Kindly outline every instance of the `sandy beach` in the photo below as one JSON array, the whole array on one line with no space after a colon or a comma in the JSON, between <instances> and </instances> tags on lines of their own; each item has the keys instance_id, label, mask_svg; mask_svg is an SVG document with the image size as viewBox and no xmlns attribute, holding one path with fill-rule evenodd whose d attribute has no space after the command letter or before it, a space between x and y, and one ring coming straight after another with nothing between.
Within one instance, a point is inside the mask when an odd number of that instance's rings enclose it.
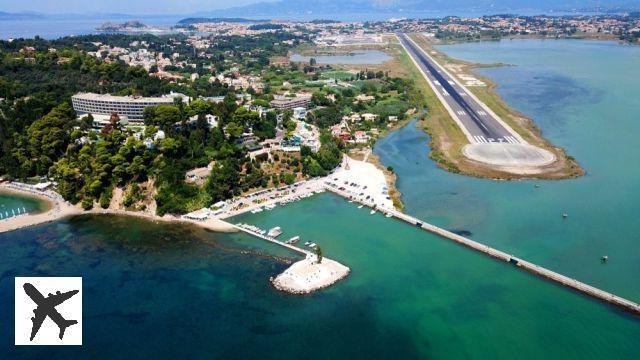
<instances>
[{"instance_id":1,"label":"sandy beach","mask_svg":"<svg viewBox=\"0 0 640 360\"><path fill-rule=\"evenodd\" d=\"M49 205L47 210L41 213L21 215L5 219L0 221L0 233L14 231L22 228L59 220L67 217L86 214L101 215L109 215L130 216L147 219L151 221L174 222L179 222L191 224L202 227L206 229L218 232L238 232L235 228L229 224L219 219L209 219L202 221L191 220L169 215L161 217L151 213L143 212L138 212L115 209L107 209L95 208L88 211L83 210L79 205L73 205L68 202L63 200L58 194L50 190L41 192L25 188L19 188L15 184L5 183L0 185L0 191L7 193L36 198L45 202Z\"/></svg>"},{"instance_id":2,"label":"sandy beach","mask_svg":"<svg viewBox=\"0 0 640 360\"><path fill-rule=\"evenodd\" d=\"M36 198L48 204L47 210L43 212L34 214L24 214L4 219L0 221L0 233L12 231L26 227L54 221L67 217L80 214L80 210L69 203L58 198L59 195L52 191L38 192L37 190L21 189L5 182L0 185L0 191L11 194Z\"/></svg>"}]
</instances>

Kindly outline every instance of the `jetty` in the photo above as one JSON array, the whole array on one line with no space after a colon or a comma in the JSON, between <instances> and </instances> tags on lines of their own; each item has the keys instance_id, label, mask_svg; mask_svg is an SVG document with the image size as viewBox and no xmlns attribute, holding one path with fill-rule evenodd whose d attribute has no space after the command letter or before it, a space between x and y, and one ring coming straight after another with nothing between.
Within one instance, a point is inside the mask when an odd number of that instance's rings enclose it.
<instances>
[{"instance_id":1,"label":"jetty","mask_svg":"<svg viewBox=\"0 0 640 360\"><path fill-rule=\"evenodd\" d=\"M477 251L495 258L512 264L518 268L555 282L569 288L590 296L594 298L617 306L635 314L640 314L640 304L634 302L616 295L545 268L512 255L454 233L393 209L386 209L380 210L391 216L424 230L440 236ZM329 183L325 183L326 190L336 194L349 200L354 201L371 208L377 208L375 203L333 186Z\"/></svg>"},{"instance_id":2,"label":"jetty","mask_svg":"<svg viewBox=\"0 0 640 360\"><path fill-rule=\"evenodd\" d=\"M277 240L254 229L234 224L228 224L242 232L286 248L306 256L303 260L298 261L294 263L282 273L271 279L270 280L274 287L279 290L295 294L307 294L330 286L346 277L350 272L350 268L328 258L323 258L319 263L317 256L312 252L295 246L287 242Z\"/></svg>"}]
</instances>

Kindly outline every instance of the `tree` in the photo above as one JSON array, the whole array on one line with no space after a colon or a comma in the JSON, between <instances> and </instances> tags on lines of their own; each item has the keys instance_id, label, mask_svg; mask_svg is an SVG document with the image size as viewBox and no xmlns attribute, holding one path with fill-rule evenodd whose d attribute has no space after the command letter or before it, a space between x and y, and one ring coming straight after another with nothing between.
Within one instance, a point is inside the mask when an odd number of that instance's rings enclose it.
<instances>
[{"instance_id":1,"label":"tree","mask_svg":"<svg viewBox=\"0 0 640 360\"><path fill-rule=\"evenodd\" d=\"M321 247L318 245L317 244L314 250L317 260L317 264L319 264L322 262L323 256Z\"/></svg>"},{"instance_id":2,"label":"tree","mask_svg":"<svg viewBox=\"0 0 640 360\"><path fill-rule=\"evenodd\" d=\"M231 137L233 138L237 138L241 136L244 130L243 126L234 122L229 122L225 128L226 133Z\"/></svg>"},{"instance_id":3,"label":"tree","mask_svg":"<svg viewBox=\"0 0 640 360\"><path fill-rule=\"evenodd\" d=\"M180 122L182 118L180 109L176 106L172 105L158 105L160 106L146 107L144 113L145 125L155 125L166 131L170 129L176 123Z\"/></svg>"}]
</instances>

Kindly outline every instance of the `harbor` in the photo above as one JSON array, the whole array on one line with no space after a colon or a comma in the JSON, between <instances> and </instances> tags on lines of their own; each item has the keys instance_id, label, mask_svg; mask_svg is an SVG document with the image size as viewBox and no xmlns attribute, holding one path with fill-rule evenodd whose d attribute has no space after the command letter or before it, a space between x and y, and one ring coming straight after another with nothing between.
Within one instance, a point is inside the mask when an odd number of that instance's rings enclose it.
<instances>
[{"instance_id":1,"label":"harbor","mask_svg":"<svg viewBox=\"0 0 640 360\"><path fill-rule=\"evenodd\" d=\"M307 294L330 286L346 277L350 272L350 268L335 261L327 258L320 257L315 253L292 245L289 240L284 242L274 239L282 233L281 229L278 227L272 229L265 235L266 231L252 225L240 223L232 226L247 234L287 248L304 256L305 258L294 263L287 269L283 272L275 277L270 278L270 281L276 289L293 294Z\"/></svg>"}]
</instances>

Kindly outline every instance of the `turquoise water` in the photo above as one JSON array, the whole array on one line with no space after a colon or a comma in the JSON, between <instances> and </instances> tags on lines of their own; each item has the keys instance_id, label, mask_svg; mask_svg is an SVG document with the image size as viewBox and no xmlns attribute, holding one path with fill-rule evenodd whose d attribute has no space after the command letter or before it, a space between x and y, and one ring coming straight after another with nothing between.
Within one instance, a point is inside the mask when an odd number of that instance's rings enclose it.
<instances>
[{"instance_id":1,"label":"turquoise water","mask_svg":"<svg viewBox=\"0 0 640 360\"><path fill-rule=\"evenodd\" d=\"M47 204L42 201L29 197L15 195L0 191L0 221L8 218L18 214L18 208L21 214L24 210L29 213L37 213L46 210Z\"/></svg>"},{"instance_id":2,"label":"turquoise water","mask_svg":"<svg viewBox=\"0 0 640 360\"><path fill-rule=\"evenodd\" d=\"M349 55L327 55L307 56L303 56L299 54L295 54L291 56L290 60L296 62L308 62L311 58L315 58L318 64L381 64L391 59L391 57L382 51L378 50L362 50Z\"/></svg>"},{"instance_id":3,"label":"turquoise water","mask_svg":"<svg viewBox=\"0 0 640 360\"><path fill-rule=\"evenodd\" d=\"M329 193L266 212L245 215L232 219L264 227L283 226L283 239L296 235L319 244L326 256L351 266L350 277L323 291L307 296L290 296L274 290L267 281L299 256L243 234L215 234L197 228L112 217L81 217L0 235L0 306L13 308L13 276L84 276L84 346L80 348L15 348L10 335L0 340L0 358L18 358L83 356L93 358L345 358L595 358L637 359L640 354L640 321L637 317L536 277L398 221L371 214ZM496 182L453 175L440 170L427 157L427 136L411 124L380 140L374 151L397 171L408 212L481 241L630 298L640 300L637 210L638 149L633 137L640 132L632 117L638 109L634 71L617 74L638 59L638 49L609 43L524 41L465 45L445 48L452 55L474 60L472 54L490 52L483 61L513 62L517 67L482 70L501 83L500 92L511 104L536 119L552 142L567 148L589 172L585 178L563 181ZM0 324L9 335L13 332L13 311L0 311ZM575 46L575 64L565 69L566 58L555 55ZM589 80L595 70L609 72L609 76L596 75L599 81ZM600 265L599 257L606 253L611 260ZM548 59L540 64L531 54ZM569 218L563 221L560 213L569 212ZM518 86L528 86L529 92L521 92Z\"/></svg>"},{"instance_id":4,"label":"turquoise water","mask_svg":"<svg viewBox=\"0 0 640 360\"><path fill-rule=\"evenodd\" d=\"M558 146L564 147L588 171L586 176L575 180L498 182L453 175L437 169L423 156L428 152L426 135L410 129L394 134L375 149L385 164L394 166L399 175L399 191L411 195L404 197L408 212L442 226L470 231L473 238L631 299L640 302L640 250L640 222L635 219L640 211L640 147L639 96L640 73L634 70L640 59L640 48L610 42L578 41L511 40L439 47L451 56L471 61L488 63L503 62L517 66L478 70L499 84L498 91L510 105L534 119L546 137ZM601 265L598 258L608 254L610 262ZM566 211L570 217L564 222L560 215Z\"/></svg>"}]
</instances>

